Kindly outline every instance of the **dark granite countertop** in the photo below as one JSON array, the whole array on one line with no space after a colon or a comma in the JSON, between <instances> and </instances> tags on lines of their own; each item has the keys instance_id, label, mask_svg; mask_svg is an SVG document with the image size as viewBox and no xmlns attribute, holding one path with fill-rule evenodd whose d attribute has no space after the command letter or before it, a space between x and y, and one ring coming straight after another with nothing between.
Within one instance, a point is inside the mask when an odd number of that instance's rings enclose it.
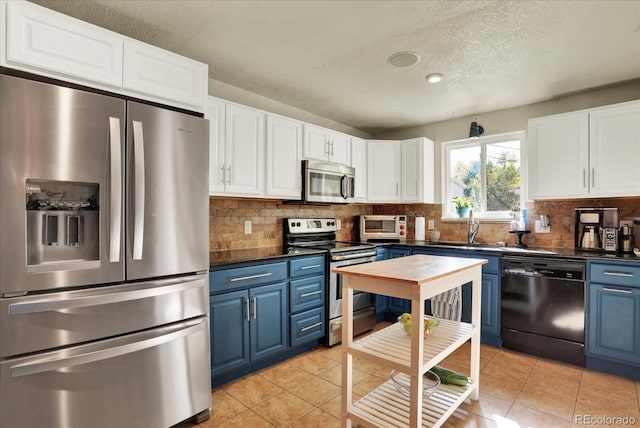
<instances>
[{"instance_id":1,"label":"dark granite countertop","mask_svg":"<svg viewBox=\"0 0 640 428\"><path fill-rule=\"evenodd\" d=\"M324 254L324 250L298 249L292 253L288 253L280 246L264 247L243 249L214 251L209 253L210 263L210 269L226 265L247 262L253 262L268 259L274 259L291 257L295 257L303 255L316 254Z\"/></svg>"},{"instance_id":2,"label":"dark granite countertop","mask_svg":"<svg viewBox=\"0 0 640 428\"><path fill-rule=\"evenodd\" d=\"M463 242L442 242L418 241L408 240L403 243L389 243L381 245L404 245L418 247L423 247L446 250L448 249L455 250L496 252L502 255L513 255L532 256L555 257L583 259L599 259L617 261L631 261L640 263L640 258L636 257L633 253L618 253L576 250L571 248L541 248L537 247L519 248L511 246L499 246L492 244L485 244L479 243L471 245Z\"/></svg>"},{"instance_id":3,"label":"dark granite countertop","mask_svg":"<svg viewBox=\"0 0 640 428\"><path fill-rule=\"evenodd\" d=\"M457 250L487 252L502 255L556 257L580 259L592 259L618 261L630 261L640 263L640 259L632 253L616 253L583 251L567 248L542 248L530 247L523 249L510 246L503 247L491 244L475 244L471 245L461 242L437 242L407 240L401 243L376 243L372 245L381 246L400 245L430 248L444 250ZM324 254L324 250L298 249L292 253L288 253L280 246L266 247L216 251L210 252L210 269L216 268L227 265L271 259L285 258L313 254Z\"/></svg>"}]
</instances>

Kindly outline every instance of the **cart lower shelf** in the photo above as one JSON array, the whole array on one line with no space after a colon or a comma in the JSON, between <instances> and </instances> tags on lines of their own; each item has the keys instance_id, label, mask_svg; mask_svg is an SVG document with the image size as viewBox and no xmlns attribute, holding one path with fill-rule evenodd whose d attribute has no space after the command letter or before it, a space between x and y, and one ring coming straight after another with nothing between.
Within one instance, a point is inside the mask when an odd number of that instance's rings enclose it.
<instances>
[{"instance_id":1,"label":"cart lower shelf","mask_svg":"<svg viewBox=\"0 0 640 428\"><path fill-rule=\"evenodd\" d=\"M410 413L409 398L397 390L392 381L390 380L354 403L348 417L352 420L353 426L376 427L404 428L409 426L409 417ZM471 379L466 387L447 385L440 385L435 393L429 397L423 398L422 427L440 427L446 420L471 393L477 386Z\"/></svg>"}]
</instances>

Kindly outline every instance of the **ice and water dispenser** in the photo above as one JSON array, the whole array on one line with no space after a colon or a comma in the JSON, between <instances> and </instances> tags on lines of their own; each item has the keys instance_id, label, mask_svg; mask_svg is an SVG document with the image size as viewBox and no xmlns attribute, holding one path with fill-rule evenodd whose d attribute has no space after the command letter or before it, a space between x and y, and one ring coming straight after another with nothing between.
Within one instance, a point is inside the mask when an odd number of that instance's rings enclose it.
<instances>
[{"instance_id":1,"label":"ice and water dispenser","mask_svg":"<svg viewBox=\"0 0 640 428\"><path fill-rule=\"evenodd\" d=\"M27 258L27 271L37 271L57 270L53 265L90 261L99 262L99 185L95 183L85 183L41 180L27 180L25 188L26 204Z\"/></svg>"}]
</instances>

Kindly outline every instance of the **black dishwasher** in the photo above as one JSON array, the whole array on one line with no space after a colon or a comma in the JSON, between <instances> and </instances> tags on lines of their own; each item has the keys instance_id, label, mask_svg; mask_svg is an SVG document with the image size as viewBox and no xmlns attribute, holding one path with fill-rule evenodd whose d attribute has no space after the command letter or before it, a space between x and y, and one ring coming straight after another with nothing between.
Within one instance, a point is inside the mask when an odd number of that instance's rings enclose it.
<instances>
[{"instance_id":1,"label":"black dishwasher","mask_svg":"<svg viewBox=\"0 0 640 428\"><path fill-rule=\"evenodd\" d=\"M501 336L503 347L580 366L585 366L584 346L585 274L585 263L579 260L557 259L552 258L505 256L502 260L501 295Z\"/></svg>"}]
</instances>

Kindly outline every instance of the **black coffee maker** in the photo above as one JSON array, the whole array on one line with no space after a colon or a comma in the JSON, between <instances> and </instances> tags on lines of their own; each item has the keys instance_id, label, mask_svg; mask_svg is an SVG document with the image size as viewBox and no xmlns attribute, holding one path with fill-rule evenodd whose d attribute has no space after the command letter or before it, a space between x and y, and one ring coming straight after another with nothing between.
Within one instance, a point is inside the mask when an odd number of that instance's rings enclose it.
<instances>
[{"instance_id":1,"label":"black coffee maker","mask_svg":"<svg viewBox=\"0 0 640 428\"><path fill-rule=\"evenodd\" d=\"M617 231L618 231L618 208L576 208L575 213L575 248L580 250L603 251L616 251L618 243Z\"/></svg>"}]
</instances>

